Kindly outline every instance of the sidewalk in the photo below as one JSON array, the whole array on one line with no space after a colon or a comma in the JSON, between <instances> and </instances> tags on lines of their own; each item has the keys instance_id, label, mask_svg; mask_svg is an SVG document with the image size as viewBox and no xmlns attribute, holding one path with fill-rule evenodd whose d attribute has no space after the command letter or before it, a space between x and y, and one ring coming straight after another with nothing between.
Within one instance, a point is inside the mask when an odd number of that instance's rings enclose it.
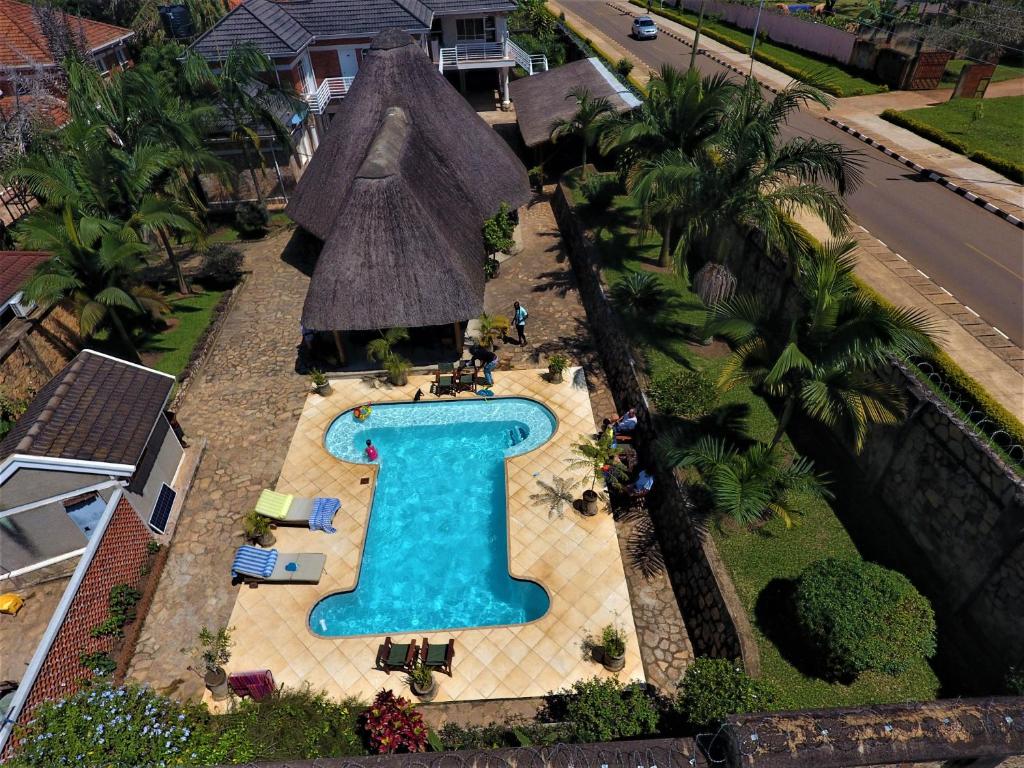
<instances>
[{"instance_id":1,"label":"sidewalk","mask_svg":"<svg viewBox=\"0 0 1024 768\"><path fill-rule=\"evenodd\" d=\"M1002 338L987 336L991 329L975 320L959 302L948 302L941 289L904 262L879 241L860 227L850 233L860 244L857 274L874 290L893 303L922 310L935 319L941 334L939 344L971 376L1008 410L1019 416L1024 402L1024 355L1019 348ZM600 31L554 0L547 2L556 14L563 10L571 24L609 54L625 55L624 51ZM702 38L700 48L745 71L749 70L751 59L714 41ZM778 88L787 86L791 78L756 61L754 75L763 83ZM661 31L688 44L694 39L692 30L659 15L658 21ZM798 216L797 220L819 239L828 239L827 227L816 217ZM640 8L620 2L606 2L611 7L632 15L639 15ZM641 62L639 68L646 72L649 68ZM865 151L876 151L866 146Z\"/></svg>"}]
</instances>

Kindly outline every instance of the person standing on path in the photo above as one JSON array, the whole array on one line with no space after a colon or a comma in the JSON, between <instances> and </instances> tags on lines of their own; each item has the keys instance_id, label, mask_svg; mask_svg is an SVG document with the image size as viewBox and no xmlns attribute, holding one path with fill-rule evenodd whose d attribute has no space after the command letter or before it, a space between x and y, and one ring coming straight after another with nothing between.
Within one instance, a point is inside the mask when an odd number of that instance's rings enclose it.
<instances>
[{"instance_id":1,"label":"person standing on path","mask_svg":"<svg viewBox=\"0 0 1024 768\"><path fill-rule=\"evenodd\" d=\"M513 323L517 332L518 342L521 345L526 345L527 341L525 333L525 326L528 313L525 307L521 306L520 302L516 301L514 303Z\"/></svg>"}]
</instances>

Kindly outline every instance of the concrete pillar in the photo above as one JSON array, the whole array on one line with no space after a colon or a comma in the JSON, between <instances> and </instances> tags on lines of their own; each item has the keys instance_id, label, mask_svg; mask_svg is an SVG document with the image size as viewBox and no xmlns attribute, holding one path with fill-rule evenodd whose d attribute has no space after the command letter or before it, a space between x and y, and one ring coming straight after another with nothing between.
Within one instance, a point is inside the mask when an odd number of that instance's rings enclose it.
<instances>
[{"instance_id":1,"label":"concrete pillar","mask_svg":"<svg viewBox=\"0 0 1024 768\"><path fill-rule=\"evenodd\" d=\"M459 77L459 84L460 92L465 93L466 89L466 77L465 70L460 69L458 73Z\"/></svg>"},{"instance_id":2,"label":"concrete pillar","mask_svg":"<svg viewBox=\"0 0 1024 768\"><path fill-rule=\"evenodd\" d=\"M455 351L461 355L463 350L464 342L463 331L461 322L454 322Z\"/></svg>"},{"instance_id":3,"label":"concrete pillar","mask_svg":"<svg viewBox=\"0 0 1024 768\"><path fill-rule=\"evenodd\" d=\"M509 67L502 67L498 69L499 87L501 94L502 108L506 109L510 106L509 85Z\"/></svg>"}]
</instances>

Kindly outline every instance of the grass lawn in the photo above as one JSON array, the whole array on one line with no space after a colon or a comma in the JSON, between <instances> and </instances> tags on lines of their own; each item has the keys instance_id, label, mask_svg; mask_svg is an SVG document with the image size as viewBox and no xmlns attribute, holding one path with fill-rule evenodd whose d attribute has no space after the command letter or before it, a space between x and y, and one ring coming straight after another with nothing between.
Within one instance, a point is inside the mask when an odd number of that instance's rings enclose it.
<instances>
[{"instance_id":1,"label":"grass lawn","mask_svg":"<svg viewBox=\"0 0 1024 768\"><path fill-rule=\"evenodd\" d=\"M183 372L197 343L211 321L213 311L224 292L211 290L171 301L172 312L167 319L171 323L171 327L146 339L140 346L140 351L149 365L158 370L177 376Z\"/></svg>"},{"instance_id":2,"label":"grass lawn","mask_svg":"<svg viewBox=\"0 0 1024 768\"><path fill-rule=\"evenodd\" d=\"M803 708L934 699L940 687L936 675L925 661L898 677L865 673L851 685L835 684L814 676L806 667L808 655L792 637L792 622L781 620L785 611L780 596L803 567L826 556L859 556L854 544L829 504L819 499L807 499L789 531L777 519L754 531L727 522L711 529L756 633L762 661L763 677L778 690L781 708ZM625 319L626 330L643 352L650 373L665 365L700 369L716 380L726 360L727 350L717 343L708 347L686 341L687 330L702 323L703 306L678 275L656 268L660 239L654 231L642 239L632 225L637 210L627 198L616 197L608 214L591 216L597 240L603 254L605 279L613 285L629 270L656 270L668 295L664 308L653 318ZM776 417L767 403L747 386L737 386L722 395L719 405L745 417L742 438L769 441L776 427ZM793 451L787 437L783 442L784 449Z\"/></svg>"},{"instance_id":3,"label":"grass lawn","mask_svg":"<svg viewBox=\"0 0 1024 768\"><path fill-rule=\"evenodd\" d=\"M232 243L242 240L239 233L231 223L216 227L207 238L209 243ZM282 211L270 213L269 227L271 231L277 228L292 225L291 219Z\"/></svg>"},{"instance_id":4,"label":"grass lawn","mask_svg":"<svg viewBox=\"0 0 1024 768\"><path fill-rule=\"evenodd\" d=\"M968 61L952 59L948 62L939 87L944 88L953 88L956 84L961 71ZM1019 65L999 64L996 68L991 81L994 83L1024 77L1024 66Z\"/></svg>"},{"instance_id":5,"label":"grass lawn","mask_svg":"<svg viewBox=\"0 0 1024 768\"><path fill-rule=\"evenodd\" d=\"M924 123L943 132L965 144L970 152L981 151L1013 163L1024 164L1024 96L987 99L958 99L935 106L901 112L902 114Z\"/></svg>"},{"instance_id":6,"label":"grass lawn","mask_svg":"<svg viewBox=\"0 0 1024 768\"><path fill-rule=\"evenodd\" d=\"M887 86L870 81L854 71L843 67L835 62L766 41L759 41L755 51L792 69L789 73L795 77L798 72L814 76L830 92L840 97L873 94L888 91ZM752 35L720 21L711 20L705 15L703 30L712 32L716 40L746 54L750 50ZM681 10L652 8L650 12L662 15L692 28L696 27L698 17L695 13ZM646 3L631 0L632 4L646 8ZM772 66L772 60L765 60L766 65Z\"/></svg>"}]
</instances>

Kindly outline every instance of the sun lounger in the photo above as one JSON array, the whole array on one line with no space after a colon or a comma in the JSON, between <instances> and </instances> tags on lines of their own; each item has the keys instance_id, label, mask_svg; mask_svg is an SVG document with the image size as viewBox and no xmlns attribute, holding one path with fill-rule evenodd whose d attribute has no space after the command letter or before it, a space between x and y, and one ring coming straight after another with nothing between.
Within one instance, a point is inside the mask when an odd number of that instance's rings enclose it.
<instances>
[{"instance_id":1,"label":"sun lounger","mask_svg":"<svg viewBox=\"0 0 1024 768\"><path fill-rule=\"evenodd\" d=\"M309 523L315 509L327 507L333 507L335 512L340 508L340 501L333 498L324 497L310 498L281 493L267 489L261 492L255 508L257 513L269 518L280 524L291 524L300 525Z\"/></svg>"},{"instance_id":2,"label":"sun lounger","mask_svg":"<svg viewBox=\"0 0 1024 768\"><path fill-rule=\"evenodd\" d=\"M327 557L321 553L281 553L275 549L266 550L243 544L237 551L231 568L232 578L247 583L318 583L323 573Z\"/></svg>"},{"instance_id":3,"label":"sun lounger","mask_svg":"<svg viewBox=\"0 0 1024 768\"><path fill-rule=\"evenodd\" d=\"M390 674L391 670L411 671L415 664L418 653L418 648L414 641L408 644L394 644L390 637L386 637L384 643L379 647L375 663L376 668Z\"/></svg>"},{"instance_id":4,"label":"sun lounger","mask_svg":"<svg viewBox=\"0 0 1024 768\"><path fill-rule=\"evenodd\" d=\"M427 638L423 638L421 654L421 662L425 666L446 674L452 677L452 662L454 655L454 639L450 639L446 645L431 645Z\"/></svg>"}]
</instances>

